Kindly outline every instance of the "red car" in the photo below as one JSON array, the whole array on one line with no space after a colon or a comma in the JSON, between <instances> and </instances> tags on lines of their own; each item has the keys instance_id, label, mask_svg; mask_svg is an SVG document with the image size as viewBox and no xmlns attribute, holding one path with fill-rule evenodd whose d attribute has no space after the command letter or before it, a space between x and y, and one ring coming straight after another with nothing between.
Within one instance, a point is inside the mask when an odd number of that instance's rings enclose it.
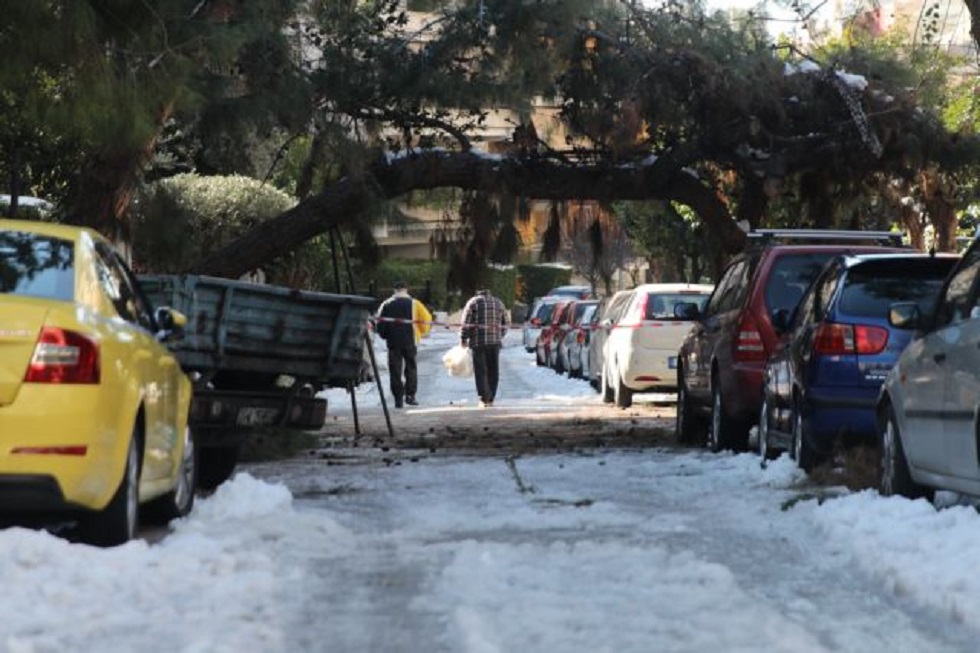
<instances>
[{"instance_id":1,"label":"red car","mask_svg":"<svg viewBox=\"0 0 980 653\"><path fill-rule=\"evenodd\" d=\"M553 332L557 327L562 314L567 306L572 303L572 299L556 302L551 312L550 321L546 324L542 326L535 343L536 359L537 365L546 367L550 365L551 356L552 336Z\"/></svg>"},{"instance_id":2,"label":"red car","mask_svg":"<svg viewBox=\"0 0 980 653\"><path fill-rule=\"evenodd\" d=\"M794 230L765 230L750 235L750 248L734 258L723 272L703 311L693 303L685 305L686 313L678 316L696 321L679 349L677 367L677 437L682 443L703 444L707 425L707 443L713 451L747 448L749 431L758 421L762 400L763 376L767 361L780 339L773 325L773 315L781 311L792 315L804 293L828 260L836 254L911 251L901 245L901 234L889 232ZM776 239L809 240L812 244L784 244Z\"/></svg>"}]
</instances>

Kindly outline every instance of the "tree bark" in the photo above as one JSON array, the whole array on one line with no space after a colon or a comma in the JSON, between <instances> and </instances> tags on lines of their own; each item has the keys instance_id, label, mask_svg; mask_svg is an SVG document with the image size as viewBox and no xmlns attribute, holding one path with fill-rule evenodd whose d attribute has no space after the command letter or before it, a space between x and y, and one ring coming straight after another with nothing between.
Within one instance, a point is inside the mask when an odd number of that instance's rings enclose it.
<instances>
[{"instance_id":1,"label":"tree bark","mask_svg":"<svg viewBox=\"0 0 980 653\"><path fill-rule=\"evenodd\" d=\"M288 252L312 238L333 228L359 222L375 197L391 199L411 191L448 187L496 193L506 193L535 199L592 200L673 200L690 207L720 239L723 249L734 253L744 245L745 235L734 223L726 205L714 190L666 157L652 163L633 167L592 166L563 164L549 159L523 159L495 157L469 152L419 151L403 157L378 161L363 177L346 177L277 217L263 223L196 265L192 272L235 278Z\"/></svg>"}]
</instances>

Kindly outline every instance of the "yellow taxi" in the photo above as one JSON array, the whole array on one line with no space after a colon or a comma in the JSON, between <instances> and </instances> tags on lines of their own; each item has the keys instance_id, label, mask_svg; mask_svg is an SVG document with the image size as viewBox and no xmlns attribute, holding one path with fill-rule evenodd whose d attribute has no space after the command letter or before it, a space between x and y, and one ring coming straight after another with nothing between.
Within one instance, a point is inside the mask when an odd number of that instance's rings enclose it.
<instances>
[{"instance_id":1,"label":"yellow taxi","mask_svg":"<svg viewBox=\"0 0 980 653\"><path fill-rule=\"evenodd\" d=\"M193 386L165 341L180 336L187 317L166 307L154 310L140 288L138 280L106 239L90 229L40 222L0 219L0 516L74 523L77 540L102 546L114 546L134 538L141 519L162 523L187 514L193 506L197 473L194 440L187 423Z\"/></svg>"}]
</instances>

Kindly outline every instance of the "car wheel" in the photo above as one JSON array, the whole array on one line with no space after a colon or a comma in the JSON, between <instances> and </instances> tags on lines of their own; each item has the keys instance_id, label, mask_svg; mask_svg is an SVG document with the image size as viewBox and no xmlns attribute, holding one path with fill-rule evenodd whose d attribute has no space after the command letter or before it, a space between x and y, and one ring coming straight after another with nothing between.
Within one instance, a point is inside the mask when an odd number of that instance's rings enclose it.
<instances>
[{"instance_id":1,"label":"car wheel","mask_svg":"<svg viewBox=\"0 0 980 653\"><path fill-rule=\"evenodd\" d=\"M632 405L633 393L631 389L624 384L621 377L617 374L616 383L614 390L614 401L616 406L623 409L628 408Z\"/></svg>"},{"instance_id":2,"label":"car wheel","mask_svg":"<svg viewBox=\"0 0 980 653\"><path fill-rule=\"evenodd\" d=\"M924 497L931 501L933 497L934 491L915 482L912 477L902 443L899 429L893 410L889 405L886 420L880 436L879 448L880 452L880 458L878 466L878 490L881 495L886 496L896 495L911 498L917 498Z\"/></svg>"},{"instance_id":3,"label":"car wheel","mask_svg":"<svg viewBox=\"0 0 980 653\"><path fill-rule=\"evenodd\" d=\"M737 428L733 420L726 412L722 398L720 383L715 378L712 387L712 411L708 439L709 448L713 452L734 448L734 432Z\"/></svg>"},{"instance_id":4,"label":"car wheel","mask_svg":"<svg viewBox=\"0 0 980 653\"><path fill-rule=\"evenodd\" d=\"M602 370L600 377L600 382L601 386L600 393L602 396L603 403L613 403L614 399L614 392L608 381L608 370L604 364Z\"/></svg>"},{"instance_id":5,"label":"car wheel","mask_svg":"<svg viewBox=\"0 0 980 653\"><path fill-rule=\"evenodd\" d=\"M185 516L191 512L197 487L198 468L196 446L192 430L188 426L185 431L184 449L174 488L170 491L147 505L144 512L147 523L162 524L168 524L171 520Z\"/></svg>"},{"instance_id":6,"label":"car wheel","mask_svg":"<svg viewBox=\"0 0 980 653\"><path fill-rule=\"evenodd\" d=\"M695 445L704 445L703 421L697 413L688 393L685 382L679 378L678 383L677 406L675 428L677 441L682 444Z\"/></svg>"},{"instance_id":7,"label":"car wheel","mask_svg":"<svg viewBox=\"0 0 980 653\"><path fill-rule=\"evenodd\" d=\"M758 427L757 431L758 445L758 452L763 462L770 460L771 452L768 441L769 429L769 403L768 398L764 395L761 407Z\"/></svg>"},{"instance_id":8,"label":"car wheel","mask_svg":"<svg viewBox=\"0 0 980 653\"><path fill-rule=\"evenodd\" d=\"M793 457L796 461L798 467L809 474L820 462L820 458L809 442L806 429L805 422L802 416L802 407L798 400L793 406L792 425Z\"/></svg>"},{"instance_id":9,"label":"car wheel","mask_svg":"<svg viewBox=\"0 0 980 653\"><path fill-rule=\"evenodd\" d=\"M139 430L134 428L127 452L125 465L120 483L114 495L104 509L81 519L79 526L79 534L82 541L96 546L111 547L126 543L136 537L138 527L139 505L139 481L140 471L139 448Z\"/></svg>"}]
</instances>

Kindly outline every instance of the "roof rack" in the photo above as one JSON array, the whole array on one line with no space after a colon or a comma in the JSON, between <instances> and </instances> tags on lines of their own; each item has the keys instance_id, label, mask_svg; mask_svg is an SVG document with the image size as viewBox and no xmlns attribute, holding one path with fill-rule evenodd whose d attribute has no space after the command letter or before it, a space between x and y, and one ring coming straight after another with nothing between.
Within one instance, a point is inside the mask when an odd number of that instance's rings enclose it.
<instances>
[{"instance_id":1,"label":"roof rack","mask_svg":"<svg viewBox=\"0 0 980 653\"><path fill-rule=\"evenodd\" d=\"M900 246L904 245L904 236L903 232L880 231L838 230L808 229L758 229L747 233L748 239L758 239L766 243L776 239L797 240L827 240L840 241L844 240L865 241L871 241L885 245Z\"/></svg>"}]
</instances>

